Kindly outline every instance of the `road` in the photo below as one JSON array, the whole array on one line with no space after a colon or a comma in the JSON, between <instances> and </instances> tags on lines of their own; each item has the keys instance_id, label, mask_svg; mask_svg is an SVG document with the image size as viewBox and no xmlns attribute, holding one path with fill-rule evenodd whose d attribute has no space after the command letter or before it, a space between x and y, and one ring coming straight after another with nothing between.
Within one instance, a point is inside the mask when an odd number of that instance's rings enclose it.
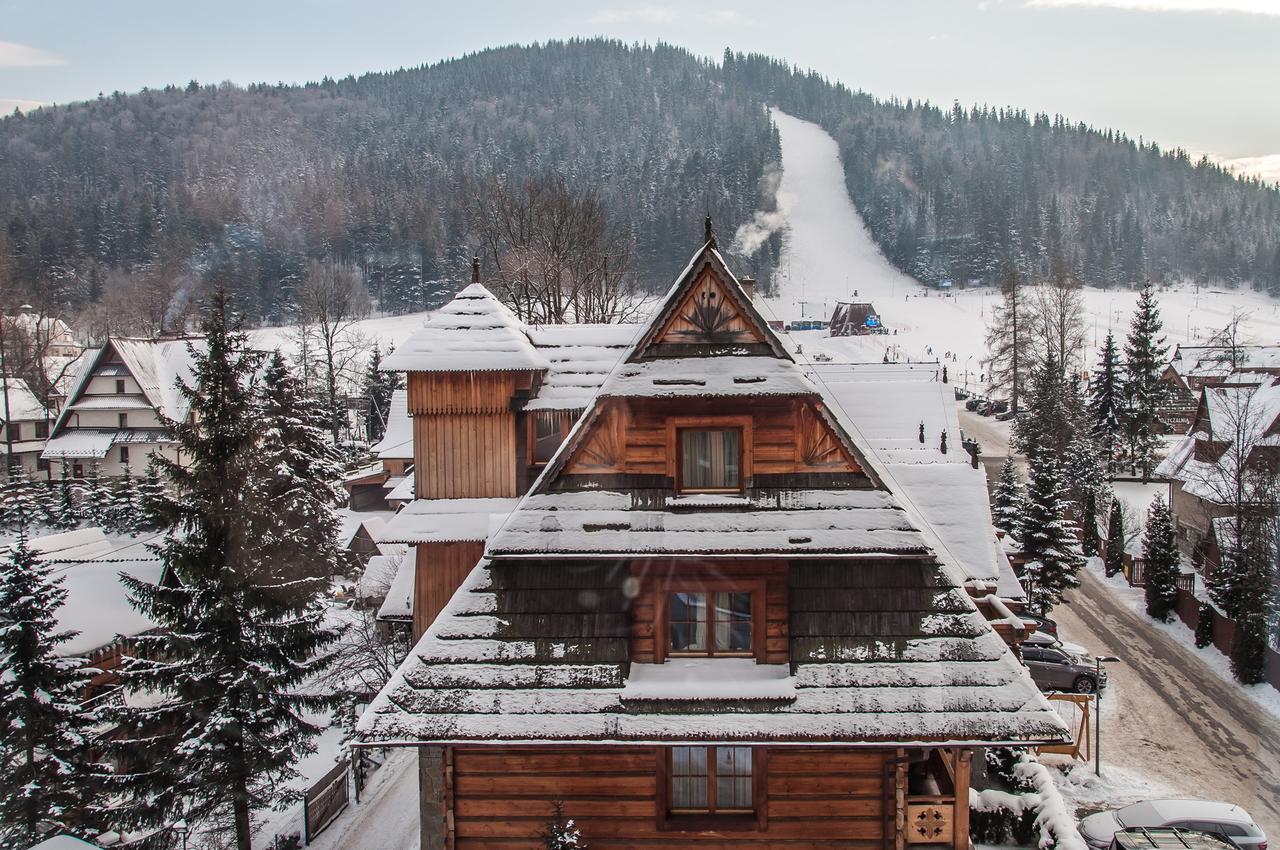
<instances>
[{"instance_id":1,"label":"road","mask_svg":"<svg viewBox=\"0 0 1280 850\"><path fill-rule=\"evenodd\" d=\"M359 806L353 804L337 818L331 826L311 843L310 850L417 850L420 842L419 806L416 750L408 747L391 751L386 763L372 777Z\"/></svg>"},{"instance_id":2,"label":"road","mask_svg":"<svg viewBox=\"0 0 1280 850\"><path fill-rule=\"evenodd\" d=\"M1090 572L1081 571L1081 587L1071 593L1068 603L1053 610L1063 638L1082 645L1097 654L1111 654L1124 660L1107 667L1114 686L1104 694L1102 755L1105 764L1115 764L1169 788L1175 795L1227 800L1245 807L1273 841L1280 840L1280 722L1222 678L1190 650L1130 608ZM1004 457L1009 443L997 424L962 410L961 424L967 434L978 438L986 455Z\"/></svg>"}]
</instances>

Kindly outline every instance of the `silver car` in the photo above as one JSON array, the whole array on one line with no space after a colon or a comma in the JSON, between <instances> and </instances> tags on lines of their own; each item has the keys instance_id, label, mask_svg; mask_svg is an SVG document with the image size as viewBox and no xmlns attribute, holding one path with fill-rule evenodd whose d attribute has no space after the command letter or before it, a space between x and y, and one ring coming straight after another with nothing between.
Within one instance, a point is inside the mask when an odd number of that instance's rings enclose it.
<instances>
[{"instance_id":1,"label":"silver car","mask_svg":"<svg viewBox=\"0 0 1280 850\"><path fill-rule=\"evenodd\" d=\"M1093 659L1071 653L1058 646L1024 644L1021 651L1024 663L1037 686L1043 691L1064 691L1087 694L1094 693L1106 684L1106 672L1100 673Z\"/></svg>"},{"instance_id":2,"label":"silver car","mask_svg":"<svg viewBox=\"0 0 1280 850\"><path fill-rule=\"evenodd\" d=\"M1169 827L1189 829L1224 836L1244 850L1267 850L1267 840L1265 834L1254 822L1248 813L1238 806L1223 802L1194 800L1162 799L1135 803L1117 810L1089 815L1080 821L1080 832L1090 846L1102 850L1109 847L1115 833L1120 829L1139 827Z\"/></svg>"}]
</instances>

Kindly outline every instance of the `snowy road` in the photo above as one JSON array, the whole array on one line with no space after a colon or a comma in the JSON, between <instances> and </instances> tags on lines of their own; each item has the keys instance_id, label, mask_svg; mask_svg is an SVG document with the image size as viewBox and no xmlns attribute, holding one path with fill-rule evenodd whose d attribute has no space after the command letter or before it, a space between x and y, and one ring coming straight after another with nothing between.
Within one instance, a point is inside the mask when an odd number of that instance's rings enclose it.
<instances>
[{"instance_id":1,"label":"snowy road","mask_svg":"<svg viewBox=\"0 0 1280 850\"><path fill-rule=\"evenodd\" d=\"M417 751L411 747L393 750L383 767L374 774L359 806L353 805L343 812L330 828L308 846L313 850L418 850L420 842L417 767Z\"/></svg>"}]
</instances>

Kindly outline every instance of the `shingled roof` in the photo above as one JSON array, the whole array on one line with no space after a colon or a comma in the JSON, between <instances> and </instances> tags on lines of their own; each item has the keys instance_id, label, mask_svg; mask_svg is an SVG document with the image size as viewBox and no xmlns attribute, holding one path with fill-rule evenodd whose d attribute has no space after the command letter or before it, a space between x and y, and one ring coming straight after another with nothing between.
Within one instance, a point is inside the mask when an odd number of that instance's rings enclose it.
<instances>
[{"instance_id":1,"label":"shingled roof","mask_svg":"<svg viewBox=\"0 0 1280 850\"><path fill-rule=\"evenodd\" d=\"M1040 742L1066 740L1070 733L962 587L965 573L917 511L897 497L889 470L826 410L824 396L760 317L710 242L699 250L623 363L618 366L527 496L489 539L486 554L360 721L359 736L368 744L617 741L671 743L694 741L829 742L864 744ZM677 407L723 394L770 396L773 389L808 410L832 467L790 476L755 475L745 494L680 496L648 475L580 475L580 457L590 451L596 468L609 468L609 418L632 400ZM716 665L710 677L706 661L675 660L645 665L630 658L631 604L639 572L679 559L711 556L787 563L789 663ZM732 315L715 312L726 301Z\"/></svg>"}]
</instances>

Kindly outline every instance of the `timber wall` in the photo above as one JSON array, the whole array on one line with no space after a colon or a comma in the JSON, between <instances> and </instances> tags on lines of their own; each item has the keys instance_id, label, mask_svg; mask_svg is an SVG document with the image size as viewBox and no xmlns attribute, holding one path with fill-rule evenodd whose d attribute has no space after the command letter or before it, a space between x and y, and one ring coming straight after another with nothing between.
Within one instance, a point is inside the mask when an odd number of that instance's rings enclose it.
<instances>
[{"instance_id":1,"label":"timber wall","mask_svg":"<svg viewBox=\"0 0 1280 850\"><path fill-rule=\"evenodd\" d=\"M483 555L485 544L481 542L452 542L416 544L413 639L415 643L430 625Z\"/></svg>"},{"instance_id":2,"label":"timber wall","mask_svg":"<svg viewBox=\"0 0 1280 850\"><path fill-rule=\"evenodd\" d=\"M538 845L537 835L551 812L551 801L562 801L565 815L579 826L584 841L597 850L616 850L651 845L709 848L785 846L797 850L834 847L867 850L883 848L885 831L883 789L887 751L826 748L776 748L768 751L765 779L767 821L763 829L694 831L659 827L659 749L646 747L548 748L457 748L452 751L451 804L455 850L527 850Z\"/></svg>"}]
</instances>

